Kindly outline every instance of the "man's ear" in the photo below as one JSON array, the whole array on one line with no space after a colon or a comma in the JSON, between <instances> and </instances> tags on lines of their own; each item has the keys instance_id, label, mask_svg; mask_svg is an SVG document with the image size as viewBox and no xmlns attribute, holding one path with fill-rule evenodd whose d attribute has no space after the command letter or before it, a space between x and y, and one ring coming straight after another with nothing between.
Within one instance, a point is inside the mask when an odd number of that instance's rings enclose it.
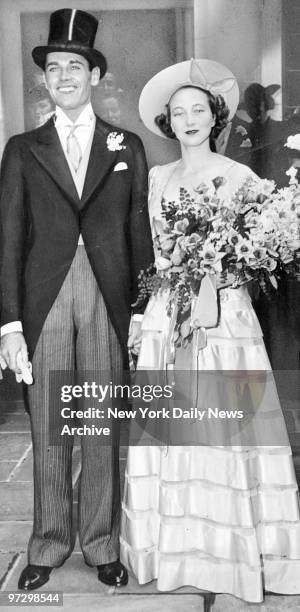
<instances>
[{"instance_id":1,"label":"man's ear","mask_svg":"<svg viewBox=\"0 0 300 612\"><path fill-rule=\"evenodd\" d=\"M42 80L43 84L48 91L48 87L47 84L45 71L44 71L42 76Z\"/></svg>"},{"instance_id":2,"label":"man's ear","mask_svg":"<svg viewBox=\"0 0 300 612\"><path fill-rule=\"evenodd\" d=\"M100 68L97 66L93 68L91 72L91 85L93 86L97 86L100 80L100 76L101 76L100 72Z\"/></svg>"}]
</instances>

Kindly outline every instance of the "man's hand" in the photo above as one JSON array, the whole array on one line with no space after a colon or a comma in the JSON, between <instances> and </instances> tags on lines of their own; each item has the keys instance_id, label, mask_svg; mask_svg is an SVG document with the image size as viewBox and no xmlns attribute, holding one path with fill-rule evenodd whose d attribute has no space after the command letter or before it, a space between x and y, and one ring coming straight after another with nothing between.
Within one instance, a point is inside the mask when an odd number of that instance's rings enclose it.
<instances>
[{"instance_id":1,"label":"man's hand","mask_svg":"<svg viewBox=\"0 0 300 612\"><path fill-rule=\"evenodd\" d=\"M27 346L22 332L12 332L2 336L0 346L1 354L9 368L16 373L20 374L21 371L17 364L17 355L20 350L24 363L28 363L28 355Z\"/></svg>"},{"instance_id":2,"label":"man's hand","mask_svg":"<svg viewBox=\"0 0 300 612\"><path fill-rule=\"evenodd\" d=\"M140 320L134 320L132 319L130 324L128 342L128 347L130 351L134 354L138 355L140 350L142 333L141 326L142 321Z\"/></svg>"}]
</instances>

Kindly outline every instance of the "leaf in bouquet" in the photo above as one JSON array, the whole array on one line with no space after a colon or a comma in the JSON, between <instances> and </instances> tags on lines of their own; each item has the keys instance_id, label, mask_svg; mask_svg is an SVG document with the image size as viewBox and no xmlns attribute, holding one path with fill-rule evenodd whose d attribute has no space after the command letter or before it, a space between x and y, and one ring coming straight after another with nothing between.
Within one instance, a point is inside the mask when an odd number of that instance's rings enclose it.
<instances>
[{"instance_id":1,"label":"leaf in bouquet","mask_svg":"<svg viewBox=\"0 0 300 612\"><path fill-rule=\"evenodd\" d=\"M278 289L278 283L276 277L274 275L270 275L269 278L270 281L272 285L275 289Z\"/></svg>"},{"instance_id":2,"label":"leaf in bouquet","mask_svg":"<svg viewBox=\"0 0 300 612\"><path fill-rule=\"evenodd\" d=\"M173 337L172 340L175 344L180 336L179 332L176 328L173 333Z\"/></svg>"},{"instance_id":3,"label":"leaf in bouquet","mask_svg":"<svg viewBox=\"0 0 300 612\"><path fill-rule=\"evenodd\" d=\"M182 348L185 348L183 349L187 348L189 343L191 339L191 334L189 337L185 338L182 342Z\"/></svg>"},{"instance_id":4,"label":"leaf in bouquet","mask_svg":"<svg viewBox=\"0 0 300 612\"><path fill-rule=\"evenodd\" d=\"M171 255L171 261L173 266L180 266L180 265L182 262L184 255L184 251L183 251L178 243L177 241L174 247L173 252Z\"/></svg>"},{"instance_id":5,"label":"leaf in bouquet","mask_svg":"<svg viewBox=\"0 0 300 612\"><path fill-rule=\"evenodd\" d=\"M273 258L277 258L277 259L279 258L279 254L278 252L273 250L269 248L267 248L267 251L269 255Z\"/></svg>"}]
</instances>

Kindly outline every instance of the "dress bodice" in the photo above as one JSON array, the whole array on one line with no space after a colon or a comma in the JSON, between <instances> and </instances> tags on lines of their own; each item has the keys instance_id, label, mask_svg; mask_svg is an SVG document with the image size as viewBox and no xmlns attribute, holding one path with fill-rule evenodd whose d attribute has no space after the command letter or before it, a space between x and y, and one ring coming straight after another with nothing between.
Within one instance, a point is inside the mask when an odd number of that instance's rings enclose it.
<instances>
[{"instance_id":1,"label":"dress bodice","mask_svg":"<svg viewBox=\"0 0 300 612\"><path fill-rule=\"evenodd\" d=\"M218 193L222 199L230 202L234 194L247 178L257 178L255 174L246 166L237 162L230 160L227 158L222 158L222 160L206 168L205 172L198 180L198 185L202 182L214 190L213 181L216 177L224 177L225 183L219 188ZM180 160L161 166L155 166L150 170L149 177L149 213L153 237L155 234L153 219L161 219L162 203L162 199L167 196L167 190L170 180L178 165ZM178 184L178 202L179 198L180 189L183 185ZM194 186L190 185L191 194ZM183 186L189 190L187 185ZM174 196L170 199L174 200Z\"/></svg>"}]
</instances>

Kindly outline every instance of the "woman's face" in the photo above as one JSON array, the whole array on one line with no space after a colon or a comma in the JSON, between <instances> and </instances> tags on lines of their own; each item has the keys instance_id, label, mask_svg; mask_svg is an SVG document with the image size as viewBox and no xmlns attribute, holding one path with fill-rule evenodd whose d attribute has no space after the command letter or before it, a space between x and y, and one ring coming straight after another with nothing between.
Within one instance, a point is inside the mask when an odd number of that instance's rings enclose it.
<instances>
[{"instance_id":1,"label":"woman's face","mask_svg":"<svg viewBox=\"0 0 300 612\"><path fill-rule=\"evenodd\" d=\"M170 117L172 129L180 143L186 146L198 146L209 139L212 128L215 124L215 119L210 108L207 94L203 91L199 89L190 87L186 87L179 90L173 95L169 103L170 109Z\"/></svg>"}]
</instances>

